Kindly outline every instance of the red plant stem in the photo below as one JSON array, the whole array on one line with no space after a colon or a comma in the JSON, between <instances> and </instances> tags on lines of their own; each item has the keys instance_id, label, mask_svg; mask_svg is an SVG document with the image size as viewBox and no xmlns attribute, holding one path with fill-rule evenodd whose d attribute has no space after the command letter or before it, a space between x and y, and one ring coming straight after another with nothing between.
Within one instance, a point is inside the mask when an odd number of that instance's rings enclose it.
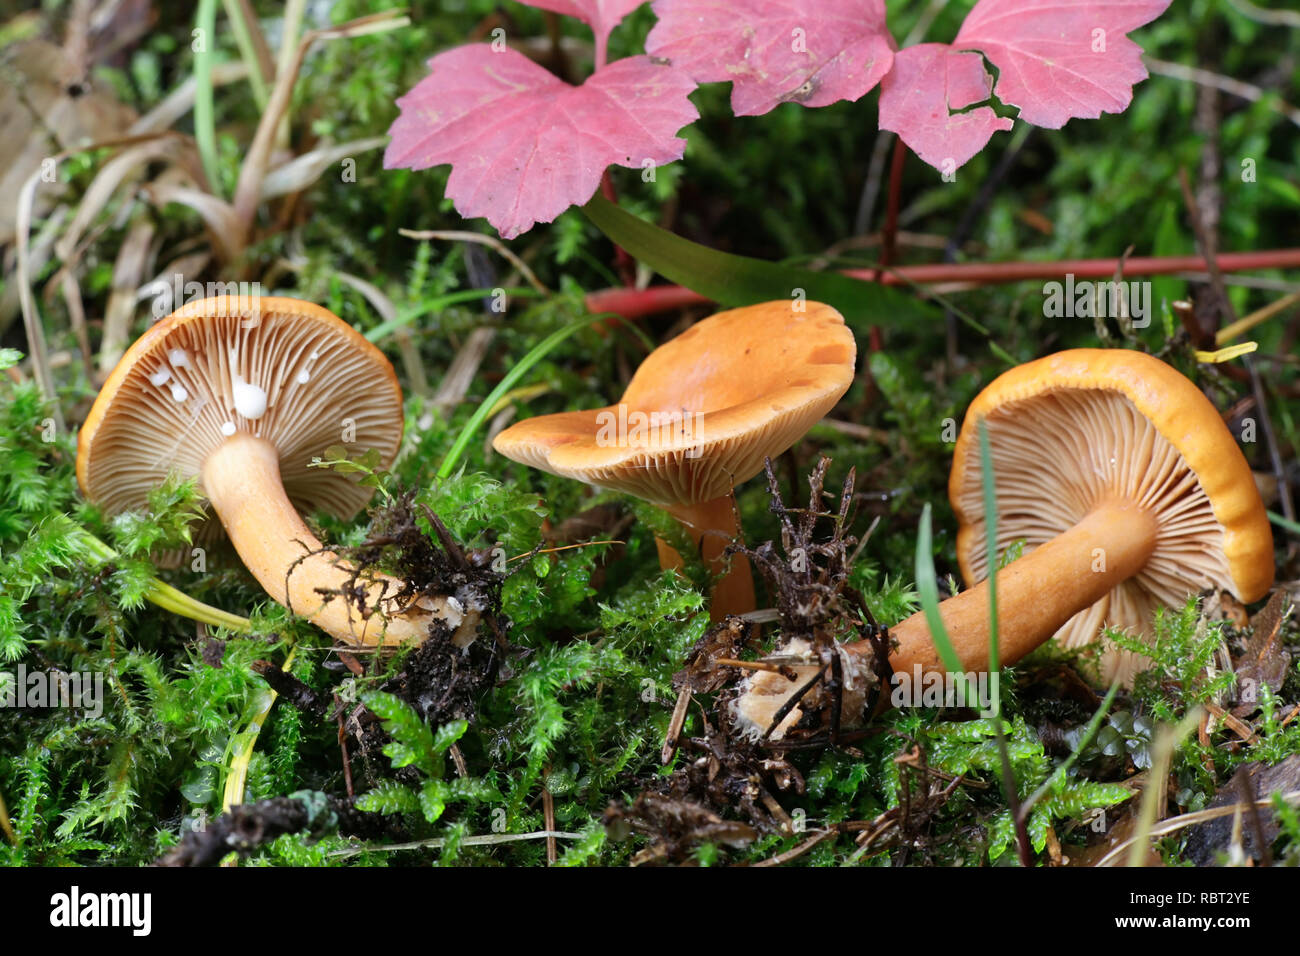
<instances>
[{"instance_id":1,"label":"red plant stem","mask_svg":"<svg viewBox=\"0 0 1300 956\"><path fill-rule=\"evenodd\" d=\"M885 268L893 264L896 252L896 242L901 201L901 183L906 153L906 149L901 138L896 138L892 157L886 213L886 219L882 233L882 242L879 269L874 271L873 279L877 281Z\"/></svg>"},{"instance_id":2,"label":"red plant stem","mask_svg":"<svg viewBox=\"0 0 1300 956\"><path fill-rule=\"evenodd\" d=\"M627 291L633 291L635 286L636 267L635 259L621 246L614 242L614 265ZM617 193L608 169L602 174L601 185L602 196L611 203L618 204Z\"/></svg>"},{"instance_id":3,"label":"red plant stem","mask_svg":"<svg viewBox=\"0 0 1300 956\"><path fill-rule=\"evenodd\" d=\"M872 273L871 280L879 282L885 273L885 269L893 264L896 254L896 245L901 198L902 178L907 151L901 138L896 137L892 156L886 212L886 219L882 235L882 244L879 267ZM884 349L883 332L880 326L872 324L868 331L868 347L871 352L878 352Z\"/></svg>"},{"instance_id":4,"label":"red plant stem","mask_svg":"<svg viewBox=\"0 0 1300 956\"><path fill-rule=\"evenodd\" d=\"M1073 274L1076 279L1111 278L1119 265L1119 259L1083 259L1047 262L945 263L896 267L882 277L883 285L896 285L964 282L984 285L1035 280L1062 280L1066 274ZM610 312L631 319L692 305L708 304L711 300L680 285L659 285L642 290L628 289L607 289L587 294L586 305L591 313ZM1300 268L1300 248L1217 254L1216 262L1222 273L1264 269ZM1207 271L1207 262L1199 256L1129 258L1124 264L1125 277L1160 275L1191 271ZM866 281L873 281L877 269L845 269L843 274Z\"/></svg>"},{"instance_id":5,"label":"red plant stem","mask_svg":"<svg viewBox=\"0 0 1300 956\"><path fill-rule=\"evenodd\" d=\"M615 242L614 247L614 266L626 288L631 289L635 286L636 269L634 260L627 251ZM598 72L607 64L607 52L608 36L596 31L593 73ZM600 187L603 197L612 203L617 204L617 194L608 168L602 174Z\"/></svg>"}]
</instances>

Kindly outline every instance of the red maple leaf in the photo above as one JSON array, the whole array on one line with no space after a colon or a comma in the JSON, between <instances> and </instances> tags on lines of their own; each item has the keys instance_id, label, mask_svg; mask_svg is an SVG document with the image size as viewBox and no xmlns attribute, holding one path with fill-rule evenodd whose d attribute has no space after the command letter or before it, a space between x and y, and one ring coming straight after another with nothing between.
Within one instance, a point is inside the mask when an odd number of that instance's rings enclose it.
<instances>
[{"instance_id":1,"label":"red maple leaf","mask_svg":"<svg viewBox=\"0 0 1300 956\"><path fill-rule=\"evenodd\" d=\"M882 81L879 111L879 127L897 132L906 144L923 160L949 175L983 149L995 131L1011 129L1012 120L999 117L990 107L984 106L965 112L953 112L989 99L992 81L978 53L957 52L948 44L928 43L905 48L896 54L892 71Z\"/></svg>"},{"instance_id":2,"label":"red maple leaf","mask_svg":"<svg viewBox=\"0 0 1300 956\"><path fill-rule=\"evenodd\" d=\"M648 54L669 60L699 82L733 82L732 107L735 115L760 115L789 100L811 107L824 106L840 100L857 100L871 90L890 69L895 44L885 25L884 0L655 0L652 7L659 20L645 41Z\"/></svg>"},{"instance_id":3,"label":"red maple leaf","mask_svg":"<svg viewBox=\"0 0 1300 956\"><path fill-rule=\"evenodd\" d=\"M881 81L880 126L895 131L919 157L948 174L980 151L995 131L1011 129L1011 120L997 117L989 106L955 113L990 97L990 82L977 52L958 52L976 50L999 68L996 95L1003 102L1020 108L1020 118L1039 126L1059 128L1072 118L1098 118L1102 112L1123 112L1131 102L1133 85L1147 77L1139 46L1125 34L1155 18L1168 7L1169 0L982 0L969 13L954 44L924 44L903 50L895 55L893 71Z\"/></svg>"},{"instance_id":4,"label":"red maple leaf","mask_svg":"<svg viewBox=\"0 0 1300 956\"><path fill-rule=\"evenodd\" d=\"M528 5L580 19L591 27L595 36L598 63L604 62L604 51L610 32L632 11L646 0L520 0Z\"/></svg>"},{"instance_id":5,"label":"red maple leaf","mask_svg":"<svg viewBox=\"0 0 1300 956\"><path fill-rule=\"evenodd\" d=\"M597 190L603 170L614 164L637 168L662 165L682 158L686 141L675 134L699 116L688 95L696 86L686 75L641 55L620 60L600 69L580 86L569 85L516 51L477 44L452 49L429 60L430 74L397 102L401 112L388 131L392 138L384 157L385 168L422 168L451 163L447 194L463 217L486 217L505 239L513 238L540 222L550 222L571 205L585 203Z\"/></svg>"},{"instance_id":6,"label":"red maple leaf","mask_svg":"<svg viewBox=\"0 0 1300 956\"><path fill-rule=\"evenodd\" d=\"M1020 118L1042 127L1059 128L1072 118L1098 118L1102 112L1122 113L1131 103L1133 85L1148 77L1141 60L1142 49L1125 35L1161 15L1173 0L1015 0L980 0L967 16L953 47L980 50L1000 71L996 90L999 100L1020 108Z\"/></svg>"}]
</instances>

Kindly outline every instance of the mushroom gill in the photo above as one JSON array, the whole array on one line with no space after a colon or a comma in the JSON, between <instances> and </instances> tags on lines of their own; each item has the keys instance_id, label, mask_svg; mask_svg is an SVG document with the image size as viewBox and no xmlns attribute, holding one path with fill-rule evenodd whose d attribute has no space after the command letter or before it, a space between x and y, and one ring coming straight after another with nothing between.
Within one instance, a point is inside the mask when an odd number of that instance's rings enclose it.
<instances>
[{"instance_id":1,"label":"mushroom gill","mask_svg":"<svg viewBox=\"0 0 1300 956\"><path fill-rule=\"evenodd\" d=\"M1157 608L1179 605L1187 595L1209 585L1231 589L1235 584L1224 552L1223 531L1207 494L1179 451L1123 393L1107 390L1061 389L999 406L986 416L995 472L998 515L997 553L1002 554L1020 540L1026 554L1068 530L1103 501L1127 499L1155 518L1158 528L1155 548L1139 573L1123 581L1099 601L1073 616L1053 637L1064 647L1076 648L1100 639L1104 627L1148 635ZM969 585L988 577L981 476L975 467L964 471L954 495L954 507L971 518L959 537L958 556ZM1102 668L1108 681L1117 674L1129 682L1146 658L1106 643ZM1099 566L1105 561L1104 549L1094 557Z\"/></svg>"}]
</instances>

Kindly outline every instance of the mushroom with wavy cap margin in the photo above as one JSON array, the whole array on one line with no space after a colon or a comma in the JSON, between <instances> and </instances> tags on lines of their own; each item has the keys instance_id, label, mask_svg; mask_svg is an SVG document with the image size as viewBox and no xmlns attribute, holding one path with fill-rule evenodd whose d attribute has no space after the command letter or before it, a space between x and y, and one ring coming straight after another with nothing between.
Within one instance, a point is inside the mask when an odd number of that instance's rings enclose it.
<instances>
[{"instance_id":1,"label":"mushroom with wavy cap margin","mask_svg":"<svg viewBox=\"0 0 1300 956\"><path fill-rule=\"evenodd\" d=\"M333 469L309 467L329 447L346 440L358 451L379 450L382 468L391 464L400 444L404 423L402 394L391 365L379 350L334 314L311 303L283 297L219 296L189 303L156 324L130 347L103 386L79 434L77 476L85 495L111 514L144 505L149 491L173 474L196 479L244 563L271 597L349 645L372 646L424 641L433 620L443 621L461 646L473 639L479 615L448 595L398 599L406 590L398 580L379 574L361 574L322 545L300 516L320 509L343 519L354 515L374 492Z\"/></svg>"},{"instance_id":2,"label":"mushroom with wavy cap margin","mask_svg":"<svg viewBox=\"0 0 1300 956\"><path fill-rule=\"evenodd\" d=\"M649 354L635 373L619 403L605 408L540 416L517 423L496 436L493 447L507 457L543 471L629 494L661 507L681 523L716 576L710 612L714 620L754 610L753 580L748 560L740 554L727 559L723 550L739 535L733 489L759 472L766 457L775 457L787 450L835 405L854 379L856 341L838 311L822 303L781 300L721 312L696 324ZM657 541L662 568L681 567L681 556L661 540Z\"/></svg>"},{"instance_id":3,"label":"mushroom with wavy cap margin","mask_svg":"<svg viewBox=\"0 0 1300 956\"><path fill-rule=\"evenodd\" d=\"M1052 637L1071 648L1097 640L1107 627L1147 633L1156 608L1174 606L1206 587L1228 589L1246 603L1262 598L1274 577L1273 536L1249 465L1216 409L1194 384L1169 365L1145 353L1119 349L1079 349L1058 353L1007 371L988 386L969 407L955 449L948 491L959 522L957 553L969 589L941 603L939 612L965 671L987 670L990 626L987 554L977 422L987 421L996 487L999 554L1023 539L1024 555L997 572L1000 661L1010 665ZM759 673L735 703L735 713L746 730L763 734L795 685L779 674ZM945 672L920 611L889 630L898 644L889 661L896 672ZM1142 657L1111 647L1102 656L1103 677L1131 681ZM797 706L777 729L776 737L801 719ZM841 645L849 655L869 655L867 643ZM817 667L796 668L801 683L812 677Z\"/></svg>"}]
</instances>

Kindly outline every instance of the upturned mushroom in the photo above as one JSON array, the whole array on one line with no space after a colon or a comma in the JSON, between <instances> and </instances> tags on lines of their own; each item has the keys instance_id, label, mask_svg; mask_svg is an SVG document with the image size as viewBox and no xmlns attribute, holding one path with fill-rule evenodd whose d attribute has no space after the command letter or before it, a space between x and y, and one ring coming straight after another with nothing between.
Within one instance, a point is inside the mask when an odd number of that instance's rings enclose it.
<instances>
[{"instance_id":1,"label":"upturned mushroom","mask_svg":"<svg viewBox=\"0 0 1300 956\"><path fill-rule=\"evenodd\" d=\"M855 340L837 310L820 303L781 300L722 312L698 323L651 353L643 362L617 404L598 409L541 416L520 422L496 435L493 447L506 457L544 471L635 496L663 508L681 524L716 577L710 608L713 619L754 610L754 588L748 560L741 555L724 556L725 547L739 536L733 488L761 471L764 459L785 452L834 406L853 381L856 355ZM662 540L657 541L662 568L681 567L682 557Z\"/></svg>"},{"instance_id":2,"label":"upturned mushroom","mask_svg":"<svg viewBox=\"0 0 1300 956\"><path fill-rule=\"evenodd\" d=\"M1053 637L1069 648L1092 642L1108 627L1146 633L1156 608L1175 606L1206 587L1228 589L1244 602L1259 600L1271 586L1274 573L1272 533L1248 463L1212 403L1186 378L1161 360L1137 351L1081 349L1058 353L1008 371L991 383L969 407L956 446L948 491L959 522L956 552L969 589L941 603L940 615L964 669L987 670L989 659L990 612L978 421L987 423L996 483L998 553L1023 540L1024 555L997 572L1000 661L1011 664ZM923 614L918 612L889 631L898 644L889 661L896 672L945 672ZM763 733L795 685L779 674L757 674L735 706L745 727ZM1141 656L1111 648L1103 657L1103 676L1131 681ZM846 654L867 654L866 644L846 644ZM778 729L791 727L800 718L797 707ZM801 670L801 680L814 675L816 667Z\"/></svg>"},{"instance_id":3,"label":"upturned mushroom","mask_svg":"<svg viewBox=\"0 0 1300 956\"><path fill-rule=\"evenodd\" d=\"M374 492L335 470L309 467L328 447L341 444L358 454L375 448L385 468L398 451L404 425L402 394L388 359L341 319L319 306L292 298L224 296L189 303L156 324L129 348L102 388L79 434L77 475L84 494L111 514L144 505L149 491L172 474L195 478L245 565L271 597L349 645L366 646L424 641L434 620L444 621L460 644L472 639L478 616L450 596L409 596L398 580L379 574L362 574L320 543L300 516L322 510L342 518L353 516Z\"/></svg>"}]
</instances>

